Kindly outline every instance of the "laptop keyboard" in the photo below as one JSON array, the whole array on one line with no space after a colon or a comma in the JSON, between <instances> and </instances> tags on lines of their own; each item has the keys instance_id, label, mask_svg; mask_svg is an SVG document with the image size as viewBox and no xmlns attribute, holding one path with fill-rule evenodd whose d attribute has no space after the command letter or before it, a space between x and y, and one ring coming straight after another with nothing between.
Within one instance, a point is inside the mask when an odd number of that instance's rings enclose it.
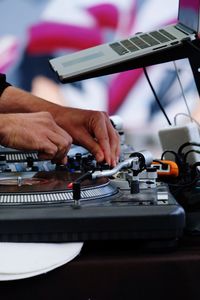
<instances>
[{"instance_id":1,"label":"laptop keyboard","mask_svg":"<svg viewBox=\"0 0 200 300\"><path fill-rule=\"evenodd\" d=\"M144 49L149 47L150 45L142 40L141 38L137 37L132 37L134 38L130 38L131 42L133 42L136 46L137 44L137 47L141 48L139 49Z\"/></svg>"},{"instance_id":2,"label":"laptop keyboard","mask_svg":"<svg viewBox=\"0 0 200 300\"><path fill-rule=\"evenodd\" d=\"M169 40L166 36L162 35L159 31L154 31L150 33L152 37L159 41L161 43L169 41Z\"/></svg>"},{"instance_id":3,"label":"laptop keyboard","mask_svg":"<svg viewBox=\"0 0 200 300\"><path fill-rule=\"evenodd\" d=\"M170 41L173 41L177 38L165 30L161 29L162 30L150 32L149 34L142 34L139 36L135 36L129 39L122 40L119 42L115 42L108 45L117 53L117 54L122 55L126 54L130 52L133 52L150 47L159 45L162 43Z\"/></svg>"}]
</instances>

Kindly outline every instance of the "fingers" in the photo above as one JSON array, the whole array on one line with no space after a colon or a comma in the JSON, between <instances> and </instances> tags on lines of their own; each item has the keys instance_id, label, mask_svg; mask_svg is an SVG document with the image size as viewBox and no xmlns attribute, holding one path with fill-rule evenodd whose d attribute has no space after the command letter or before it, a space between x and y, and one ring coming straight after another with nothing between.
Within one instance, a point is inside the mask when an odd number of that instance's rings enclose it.
<instances>
[{"instance_id":1,"label":"fingers","mask_svg":"<svg viewBox=\"0 0 200 300\"><path fill-rule=\"evenodd\" d=\"M93 129L96 140L97 140L100 147L103 151L105 161L110 165L111 165L112 159L111 155L111 151L109 135L107 122L105 116L104 118L104 114L102 114L99 118L95 120L95 122L93 126Z\"/></svg>"},{"instance_id":2,"label":"fingers","mask_svg":"<svg viewBox=\"0 0 200 300\"><path fill-rule=\"evenodd\" d=\"M44 159L51 159L53 163L60 163L65 164L67 161L67 157L66 155L70 148L72 143L72 139L70 135L56 124L52 123L52 127L47 130L46 135L46 139L43 143L42 148L39 152L39 158Z\"/></svg>"},{"instance_id":3,"label":"fingers","mask_svg":"<svg viewBox=\"0 0 200 300\"><path fill-rule=\"evenodd\" d=\"M65 135L59 135L58 132L54 133L55 132L50 132L48 137L51 142L55 145L56 145L57 150L54 154L52 158L52 162L55 163L59 162L64 163L68 162L67 161L67 159L66 155L70 148L72 143L72 138L65 132L61 133ZM60 131L60 128L58 128L58 131Z\"/></svg>"},{"instance_id":4,"label":"fingers","mask_svg":"<svg viewBox=\"0 0 200 300\"><path fill-rule=\"evenodd\" d=\"M56 123L69 133L75 143L79 144L88 149L95 157L98 162L105 160L109 165L115 166L118 161L120 153L120 145L119 138L118 134L112 125L107 114L103 112L89 110L85 110L72 108L62 108L65 112L56 113L56 119L55 117Z\"/></svg>"},{"instance_id":5,"label":"fingers","mask_svg":"<svg viewBox=\"0 0 200 300\"><path fill-rule=\"evenodd\" d=\"M118 163L120 154L120 140L118 132L113 128L113 126L110 121L106 113L105 112L105 117L107 128L109 138L110 148L111 161L111 165L114 166Z\"/></svg>"},{"instance_id":6,"label":"fingers","mask_svg":"<svg viewBox=\"0 0 200 300\"><path fill-rule=\"evenodd\" d=\"M88 149L95 157L98 162L105 160L109 165L115 166L119 160L120 150L120 146L118 133L116 131L113 127L106 113L100 112L90 111L90 115L87 122L87 126L81 128L81 133L78 139L78 142Z\"/></svg>"},{"instance_id":7,"label":"fingers","mask_svg":"<svg viewBox=\"0 0 200 300\"><path fill-rule=\"evenodd\" d=\"M66 153L67 153L69 149L69 144L67 143L66 145L66 141L61 141L59 137L55 134L51 132L49 135L49 139L48 139L42 143L41 142L41 146L38 152L38 155L39 159L43 159L52 160L53 163L60 163L64 164L67 163L67 158Z\"/></svg>"},{"instance_id":8,"label":"fingers","mask_svg":"<svg viewBox=\"0 0 200 300\"><path fill-rule=\"evenodd\" d=\"M105 113L101 113L98 118L95 118L95 120L93 124L93 129L96 140L97 139L98 143L104 154L104 158L108 164L114 166L118 163L120 152L120 147L119 136L115 129L113 127L111 123L107 114ZM98 151L97 154L98 156Z\"/></svg>"},{"instance_id":9,"label":"fingers","mask_svg":"<svg viewBox=\"0 0 200 300\"><path fill-rule=\"evenodd\" d=\"M2 145L13 148L23 150L35 150L39 152L39 159L50 159L56 162L66 163L67 159L66 155L70 148L72 141L71 136L64 130L56 124L51 114L47 112L39 112L37 113L26 113L8 114L1 116L0 132L1 140Z\"/></svg>"},{"instance_id":10,"label":"fingers","mask_svg":"<svg viewBox=\"0 0 200 300\"><path fill-rule=\"evenodd\" d=\"M84 147L88 149L95 157L98 162L100 162L104 160L105 158L104 153L98 142L93 137L85 128L82 128L81 131L81 135L79 136L78 143L82 145Z\"/></svg>"}]
</instances>

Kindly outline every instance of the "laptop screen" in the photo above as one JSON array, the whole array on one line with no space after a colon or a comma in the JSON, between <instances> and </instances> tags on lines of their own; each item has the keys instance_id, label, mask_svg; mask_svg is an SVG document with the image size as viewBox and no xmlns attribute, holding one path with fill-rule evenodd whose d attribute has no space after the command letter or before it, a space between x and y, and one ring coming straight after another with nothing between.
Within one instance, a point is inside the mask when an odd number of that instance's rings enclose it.
<instances>
[{"instance_id":1,"label":"laptop screen","mask_svg":"<svg viewBox=\"0 0 200 300\"><path fill-rule=\"evenodd\" d=\"M186 26L194 31L198 33L200 32L199 27L199 16L200 0L179 0L179 11L178 18L180 23Z\"/></svg>"}]
</instances>

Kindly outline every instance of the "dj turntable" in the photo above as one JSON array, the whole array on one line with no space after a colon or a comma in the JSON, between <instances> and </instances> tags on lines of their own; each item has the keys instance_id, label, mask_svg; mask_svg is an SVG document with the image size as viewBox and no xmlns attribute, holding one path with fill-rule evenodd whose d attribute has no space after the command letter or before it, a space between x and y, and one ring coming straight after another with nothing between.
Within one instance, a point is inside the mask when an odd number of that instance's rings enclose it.
<instances>
[{"instance_id":1,"label":"dj turntable","mask_svg":"<svg viewBox=\"0 0 200 300\"><path fill-rule=\"evenodd\" d=\"M178 204L170 193L167 186L156 179L156 169L151 166L152 156L148 151L134 152L127 158L119 163L115 168L111 169L105 164L98 164L88 152L80 148L76 148L75 153L70 152L68 158L68 164L59 166L53 164L49 161L39 161L36 152L22 152L12 149L0 148L0 241L35 242L53 242L131 239L143 241L158 241L170 243L178 240L182 235L185 224L185 216L183 208Z\"/></svg>"}]
</instances>

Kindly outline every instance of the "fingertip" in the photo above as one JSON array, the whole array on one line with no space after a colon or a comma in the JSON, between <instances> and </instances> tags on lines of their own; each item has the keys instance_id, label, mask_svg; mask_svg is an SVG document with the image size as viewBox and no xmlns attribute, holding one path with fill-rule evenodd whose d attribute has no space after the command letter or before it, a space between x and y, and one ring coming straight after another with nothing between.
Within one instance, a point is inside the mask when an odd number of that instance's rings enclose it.
<instances>
[{"instance_id":1,"label":"fingertip","mask_svg":"<svg viewBox=\"0 0 200 300\"><path fill-rule=\"evenodd\" d=\"M107 158L106 161L110 167L112 164L112 160L109 158Z\"/></svg>"},{"instance_id":2,"label":"fingertip","mask_svg":"<svg viewBox=\"0 0 200 300\"><path fill-rule=\"evenodd\" d=\"M112 160L112 167L116 167L117 164L115 160Z\"/></svg>"},{"instance_id":3,"label":"fingertip","mask_svg":"<svg viewBox=\"0 0 200 300\"><path fill-rule=\"evenodd\" d=\"M68 160L67 156L65 156L62 161L62 164L65 165L67 164Z\"/></svg>"},{"instance_id":4,"label":"fingertip","mask_svg":"<svg viewBox=\"0 0 200 300\"><path fill-rule=\"evenodd\" d=\"M102 162L104 160L104 156L103 153L99 152L95 154L95 159L96 157L97 162Z\"/></svg>"}]
</instances>

